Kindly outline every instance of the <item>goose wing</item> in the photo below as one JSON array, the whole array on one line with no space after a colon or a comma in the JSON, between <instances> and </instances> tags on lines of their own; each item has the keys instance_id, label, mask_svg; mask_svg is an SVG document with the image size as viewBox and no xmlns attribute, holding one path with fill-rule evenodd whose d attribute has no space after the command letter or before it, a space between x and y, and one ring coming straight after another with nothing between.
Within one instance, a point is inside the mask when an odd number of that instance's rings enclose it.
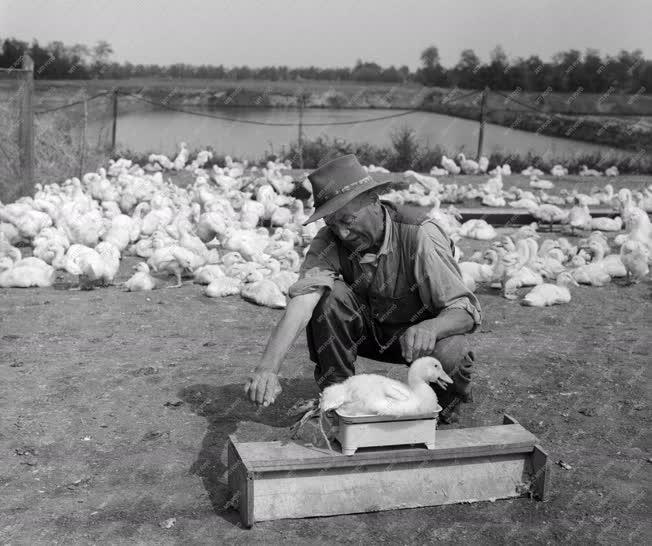
<instances>
[{"instance_id":1,"label":"goose wing","mask_svg":"<svg viewBox=\"0 0 652 546\"><path fill-rule=\"evenodd\" d=\"M391 381L393 382L385 382L383 385L383 394L387 397L399 401L404 401L409 399L411 395L411 392L408 387L401 384L402 383Z\"/></svg>"}]
</instances>

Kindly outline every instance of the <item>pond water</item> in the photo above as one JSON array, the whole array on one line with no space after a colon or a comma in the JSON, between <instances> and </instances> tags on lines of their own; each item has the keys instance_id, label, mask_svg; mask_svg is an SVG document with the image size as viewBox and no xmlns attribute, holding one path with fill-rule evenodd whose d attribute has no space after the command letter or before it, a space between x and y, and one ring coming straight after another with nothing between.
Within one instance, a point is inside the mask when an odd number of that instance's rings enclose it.
<instances>
[{"instance_id":1,"label":"pond water","mask_svg":"<svg viewBox=\"0 0 652 546\"><path fill-rule=\"evenodd\" d=\"M297 109L240 107L234 108L211 108L189 107L186 109L211 115L268 123L287 124L291 126L276 126L247 124L165 110L127 112L120 115L117 124L117 139L119 146L138 152L175 153L179 141L185 141L191 149L212 146L217 152L243 158L259 158L270 152L278 153L291 142L297 140L299 113ZM320 135L342 138L350 142L362 142L380 146L390 146L392 133L406 126L413 128L419 140L431 146L438 145L451 153L463 151L470 157L476 156L479 123L473 121L429 112L415 112L390 119L362 122L360 121L402 113L399 110L341 109L304 109L304 137L314 138ZM538 155L551 154L555 158L569 157L577 153L604 153L614 150L607 146L531 133L496 125L488 124L485 129L483 153L487 155L494 151L524 154L531 151ZM106 121L92 123L89 129L89 139L97 140L100 130L105 138L110 131L110 122ZM350 125L336 125L345 121L356 121ZM326 124L312 127L311 123Z\"/></svg>"}]
</instances>

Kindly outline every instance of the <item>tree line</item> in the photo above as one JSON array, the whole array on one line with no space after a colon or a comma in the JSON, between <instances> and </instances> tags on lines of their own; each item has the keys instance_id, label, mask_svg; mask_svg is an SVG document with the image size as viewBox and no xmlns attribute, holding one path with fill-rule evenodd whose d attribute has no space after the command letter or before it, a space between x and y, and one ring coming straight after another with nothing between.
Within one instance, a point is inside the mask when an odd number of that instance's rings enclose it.
<instances>
[{"instance_id":1,"label":"tree line","mask_svg":"<svg viewBox=\"0 0 652 546\"><path fill-rule=\"evenodd\" d=\"M7 38L2 41L0 64L2 68L20 67L23 54L28 53L34 59L36 79L122 79L140 77L186 78L211 78L233 80L253 79L277 81L316 80L395 83L416 82L431 86L481 89L487 86L499 90L508 90L574 92L580 87L586 92L620 91L627 93L648 93L652 88L652 61L645 59L641 50L627 51L622 49L617 55L601 55L597 49L587 49L584 53L574 49L555 54L550 61L544 61L537 55L510 59L499 44L491 51L489 61L484 64L472 49L466 49L461 52L459 61L452 67L442 66L436 45L427 47L420 55L421 67L412 73L407 65L383 67L376 63L358 60L353 67L336 68L271 66L256 68L246 66L228 67L221 65L195 65L180 63L170 65L121 63L110 60L114 50L108 42L100 41L91 47L81 44L69 46L60 41L54 41L42 47L35 39L31 44L14 38Z\"/></svg>"}]
</instances>

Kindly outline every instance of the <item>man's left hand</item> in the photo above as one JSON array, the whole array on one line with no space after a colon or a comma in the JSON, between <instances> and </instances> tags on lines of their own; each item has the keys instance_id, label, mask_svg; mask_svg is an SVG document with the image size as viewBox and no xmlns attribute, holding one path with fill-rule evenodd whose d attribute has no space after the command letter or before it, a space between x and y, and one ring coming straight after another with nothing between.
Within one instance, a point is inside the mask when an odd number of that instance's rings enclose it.
<instances>
[{"instance_id":1,"label":"man's left hand","mask_svg":"<svg viewBox=\"0 0 652 546\"><path fill-rule=\"evenodd\" d=\"M403 358L410 363L418 358L432 354L435 348L437 337L437 332L431 320L427 320L409 327L399 339L401 346Z\"/></svg>"}]
</instances>

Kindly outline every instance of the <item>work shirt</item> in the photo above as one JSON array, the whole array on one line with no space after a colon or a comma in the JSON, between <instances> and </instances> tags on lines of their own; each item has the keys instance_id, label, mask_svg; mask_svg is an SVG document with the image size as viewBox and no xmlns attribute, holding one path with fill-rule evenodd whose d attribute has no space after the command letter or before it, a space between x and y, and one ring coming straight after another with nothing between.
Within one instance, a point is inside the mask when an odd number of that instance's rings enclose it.
<instances>
[{"instance_id":1,"label":"work shirt","mask_svg":"<svg viewBox=\"0 0 652 546\"><path fill-rule=\"evenodd\" d=\"M414 324L436 316L444 309L465 309L474 320L474 331L481 322L481 310L477 298L464 284L459 267L453 256L454 246L446 234L435 222L410 208L384 203L383 207L385 216L385 230L382 244L377 254L359 254L347 250L333 232L327 227L322 228L312 241L299 273L299 278L289 289L289 296L293 297L313 292L323 288L332 289L335 279L342 278L366 304L375 320L389 325Z\"/></svg>"}]
</instances>

